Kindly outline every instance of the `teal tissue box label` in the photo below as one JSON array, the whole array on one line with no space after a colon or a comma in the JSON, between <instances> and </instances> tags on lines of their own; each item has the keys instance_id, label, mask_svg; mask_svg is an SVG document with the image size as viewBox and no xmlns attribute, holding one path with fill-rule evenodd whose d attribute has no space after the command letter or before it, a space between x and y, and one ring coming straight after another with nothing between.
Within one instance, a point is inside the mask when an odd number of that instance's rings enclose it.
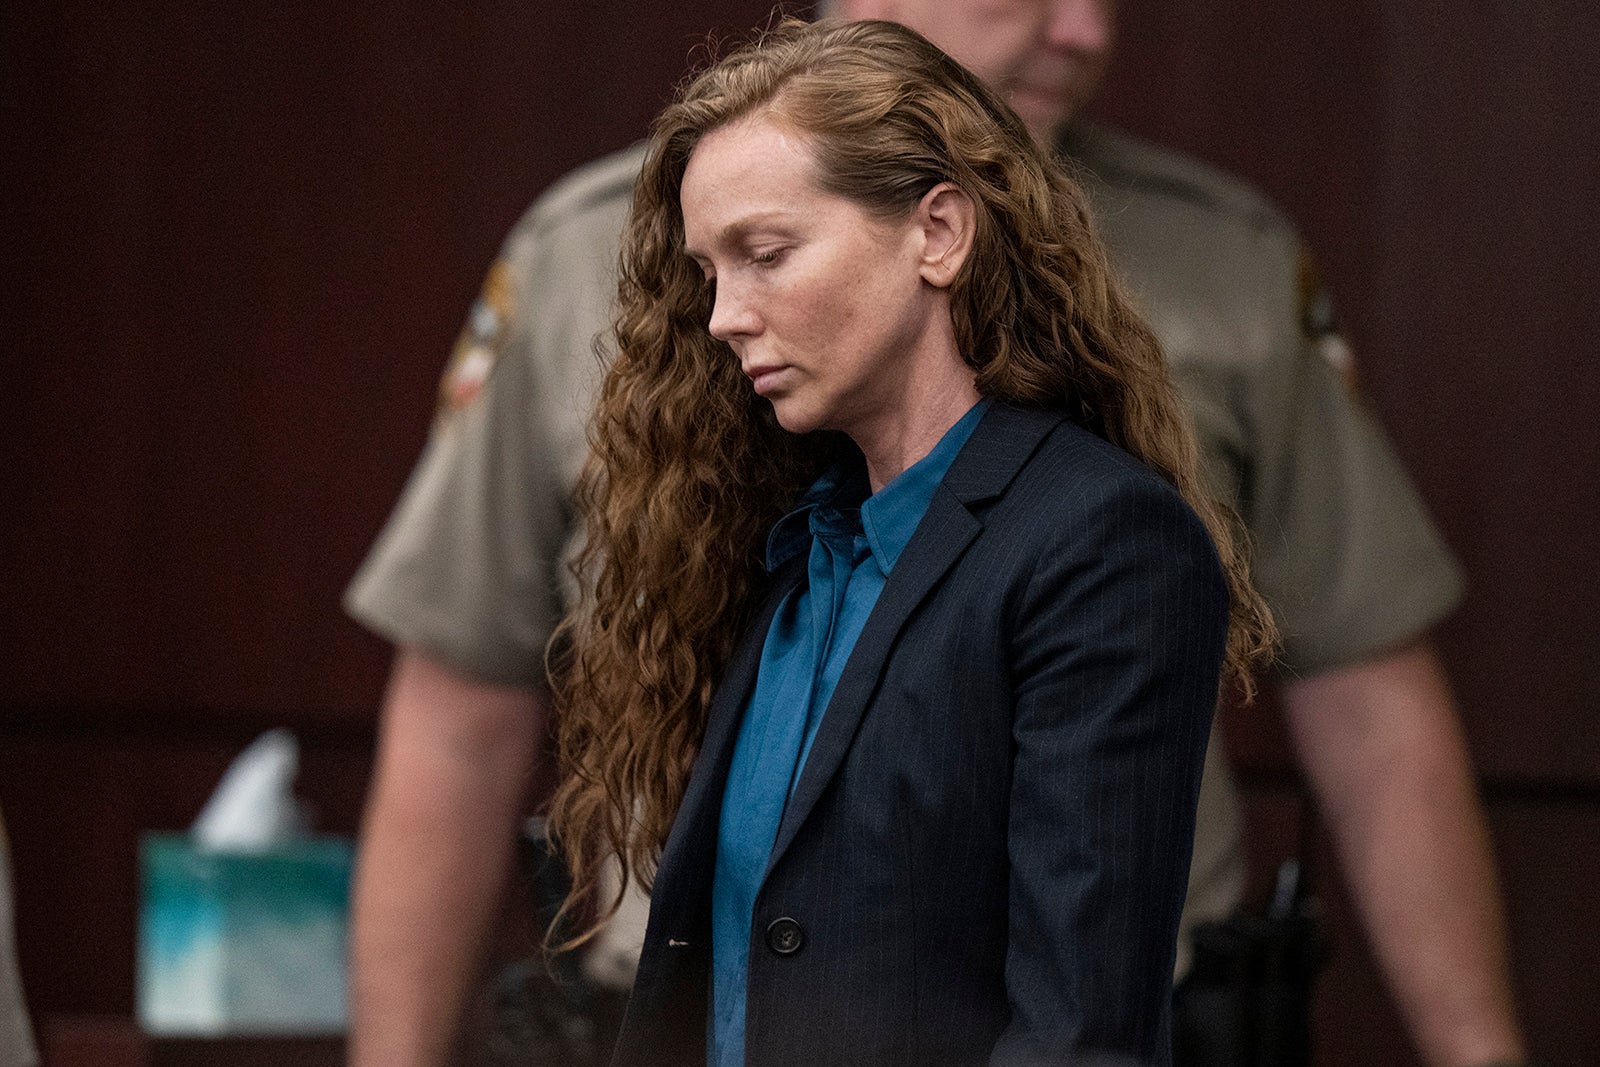
<instances>
[{"instance_id":1,"label":"teal tissue box label","mask_svg":"<svg viewBox=\"0 0 1600 1067\"><path fill-rule=\"evenodd\" d=\"M145 1031L160 1034L275 1033L342 1033L346 1023L346 939L352 843L343 837L313 837L260 853L196 850L187 834L162 834L143 837L140 847L141 887L138 957L138 1016Z\"/></svg>"}]
</instances>

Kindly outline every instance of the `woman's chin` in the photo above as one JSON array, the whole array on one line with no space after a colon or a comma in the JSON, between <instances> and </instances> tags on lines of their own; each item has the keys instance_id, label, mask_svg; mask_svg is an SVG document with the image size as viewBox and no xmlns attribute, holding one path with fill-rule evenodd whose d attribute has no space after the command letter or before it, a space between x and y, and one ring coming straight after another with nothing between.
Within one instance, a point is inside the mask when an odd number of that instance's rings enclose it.
<instances>
[{"instance_id":1,"label":"woman's chin","mask_svg":"<svg viewBox=\"0 0 1600 1067\"><path fill-rule=\"evenodd\" d=\"M810 433L823 428L823 421L816 412L811 411L787 398L774 398L772 402L775 416L778 423L785 431L798 435Z\"/></svg>"}]
</instances>

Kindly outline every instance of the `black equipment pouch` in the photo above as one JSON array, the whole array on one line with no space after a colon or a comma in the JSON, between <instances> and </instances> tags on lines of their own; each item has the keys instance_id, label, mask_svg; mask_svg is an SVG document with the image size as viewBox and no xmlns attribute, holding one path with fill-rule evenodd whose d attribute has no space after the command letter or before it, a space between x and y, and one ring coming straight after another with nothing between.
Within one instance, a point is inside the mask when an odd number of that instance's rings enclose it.
<instances>
[{"instance_id":1,"label":"black equipment pouch","mask_svg":"<svg viewBox=\"0 0 1600 1067\"><path fill-rule=\"evenodd\" d=\"M1310 1067L1312 1046L1311 995L1313 984L1327 957L1328 946L1317 902L1308 892L1301 861L1292 859L1280 866L1272 899L1263 909L1244 909L1225 920L1198 924L1193 931L1193 967L1174 993L1174 1067Z\"/></svg>"}]
</instances>

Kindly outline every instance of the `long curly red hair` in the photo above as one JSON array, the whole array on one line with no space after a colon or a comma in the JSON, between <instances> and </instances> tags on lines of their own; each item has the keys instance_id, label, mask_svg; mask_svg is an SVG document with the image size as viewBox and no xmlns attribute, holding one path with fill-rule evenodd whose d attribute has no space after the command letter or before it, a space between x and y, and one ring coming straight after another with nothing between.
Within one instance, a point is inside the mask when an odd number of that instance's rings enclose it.
<instances>
[{"instance_id":1,"label":"long curly red hair","mask_svg":"<svg viewBox=\"0 0 1600 1067\"><path fill-rule=\"evenodd\" d=\"M552 802L550 824L575 876L565 915L584 917L566 943L579 944L613 913L621 899L597 900L600 863L610 854L646 889L684 793L715 684L765 578L760 552L768 529L844 444L836 435L791 436L778 426L769 403L754 394L728 347L707 332L713 290L685 251L678 190L694 147L708 132L758 110L803 136L814 153L818 184L884 218L902 218L940 181L967 192L978 210L974 247L950 290L954 331L981 394L1027 405L1066 409L1170 480L1206 521L1233 591L1226 671L1248 688L1251 665L1270 652L1275 636L1270 614L1251 585L1236 523L1201 489L1195 444L1156 340L1119 289L1076 182L1036 147L1022 121L975 77L918 34L894 23L783 22L691 79L656 122L622 245L615 351L591 426L592 451L576 497L588 537L576 564L584 596L551 643L562 782Z\"/></svg>"}]
</instances>

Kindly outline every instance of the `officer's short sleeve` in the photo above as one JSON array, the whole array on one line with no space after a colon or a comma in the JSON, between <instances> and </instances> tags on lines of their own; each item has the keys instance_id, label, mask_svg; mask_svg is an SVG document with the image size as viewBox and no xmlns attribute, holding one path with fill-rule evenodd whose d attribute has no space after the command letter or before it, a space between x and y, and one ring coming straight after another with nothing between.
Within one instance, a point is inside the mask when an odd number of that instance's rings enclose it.
<instances>
[{"instance_id":1,"label":"officer's short sleeve","mask_svg":"<svg viewBox=\"0 0 1600 1067\"><path fill-rule=\"evenodd\" d=\"M393 642L417 645L479 679L513 684L537 684L543 680L543 648L563 609L564 564L572 537L569 495L585 454L585 426L599 367L594 345L610 324L617 242L637 161L618 158L592 167L542 199L513 230L465 325L441 384L439 411L429 441L384 529L345 594L345 609L360 622Z\"/></svg>"},{"instance_id":2,"label":"officer's short sleeve","mask_svg":"<svg viewBox=\"0 0 1600 1067\"><path fill-rule=\"evenodd\" d=\"M1287 330L1274 355L1251 377L1248 417L1254 439L1241 507L1254 541L1256 582L1278 617L1284 636L1284 667L1292 673L1308 673L1360 661L1426 631L1461 599L1462 581L1451 557L1382 430L1356 390L1348 348L1332 322L1324 295L1302 266L1301 320Z\"/></svg>"}]
</instances>

